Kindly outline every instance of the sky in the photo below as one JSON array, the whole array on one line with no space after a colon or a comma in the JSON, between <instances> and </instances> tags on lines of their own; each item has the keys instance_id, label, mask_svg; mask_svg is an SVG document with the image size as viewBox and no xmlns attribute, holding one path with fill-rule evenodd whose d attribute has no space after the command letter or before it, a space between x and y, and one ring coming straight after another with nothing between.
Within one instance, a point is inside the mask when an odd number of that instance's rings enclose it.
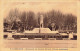
<instances>
[{"instance_id":1,"label":"sky","mask_svg":"<svg viewBox=\"0 0 80 51\"><path fill-rule=\"evenodd\" d=\"M74 2L56 2L58 1L54 2L21 2L17 1L19 2L3 2L3 8L4 12L3 10L4 16L5 17L8 15L9 11L16 8L20 11L32 11L36 13L39 12L47 12L53 10L59 11L65 14L72 13L70 14L77 15L77 2L72 1Z\"/></svg>"}]
</instances>

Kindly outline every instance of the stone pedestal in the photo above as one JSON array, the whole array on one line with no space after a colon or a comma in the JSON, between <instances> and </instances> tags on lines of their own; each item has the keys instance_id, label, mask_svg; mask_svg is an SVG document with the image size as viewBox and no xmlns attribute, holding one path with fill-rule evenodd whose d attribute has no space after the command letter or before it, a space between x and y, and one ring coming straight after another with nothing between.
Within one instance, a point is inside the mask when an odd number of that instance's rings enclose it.
<instances>
[{"instance_id":1,"label":"stone pedestal","mask_svg":"<svg viewBox=\"0 0 80 51\"><path fill-rule=\"evenodd\" d=\"M73 38L73 33L70 33L69 35L69 39Z\"/></svg>"}]
</instances>

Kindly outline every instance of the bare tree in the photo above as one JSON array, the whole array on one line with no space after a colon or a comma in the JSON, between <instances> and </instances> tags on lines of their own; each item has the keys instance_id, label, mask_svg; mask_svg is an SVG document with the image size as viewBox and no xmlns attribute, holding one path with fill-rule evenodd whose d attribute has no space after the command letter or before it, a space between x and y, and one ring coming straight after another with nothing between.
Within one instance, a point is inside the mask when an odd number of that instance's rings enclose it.
<instances>
[{"instance_id":1,"label":"bare tree","mask_svg":"<svg viewBox=\"0 0 80 51\"><path fill-rule=\"evenodd\" d=\"M65 23L66 27L68 30L72 30L77 23L77 17L71 14L67 14L65 19Z\"/></svg>"},{"instance_id":2,"label":"bare tree","mask_svg":"<svg viewBox=\"0 0 80 51\"><path fill-rule=\"evenodd\" d=\"M27 11L27 16L28 28L29 30L30 28L33 29L37 24L37 22L35 18L35 13L31 11L29 11L28 13Z\"/></svg>"}]
</instances>

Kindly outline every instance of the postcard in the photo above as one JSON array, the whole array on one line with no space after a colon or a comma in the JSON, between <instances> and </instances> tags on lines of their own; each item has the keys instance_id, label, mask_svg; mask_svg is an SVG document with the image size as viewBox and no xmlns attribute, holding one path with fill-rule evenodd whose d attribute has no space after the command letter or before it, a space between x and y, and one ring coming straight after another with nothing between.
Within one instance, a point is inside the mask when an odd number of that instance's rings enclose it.
<instances>
[{"instance_id":1,"label":"postcard","mask_svg":"<svg viewBox=\"0 0 80 51\"><path fill-rule=\"evenodd\" d=\"M80 1L78 0L33 0L35 1L31 0L0 0L1 1L0 4L0 28L1 26L0 31L0 48L1 46L0 50L3 51L79 51L80 49L78 48L80 48L79 44L80 44L79 38L80 22L79 24L80 16L79 18L80 14L79 10L80 8Z\"/></svg>"}]
</instances>

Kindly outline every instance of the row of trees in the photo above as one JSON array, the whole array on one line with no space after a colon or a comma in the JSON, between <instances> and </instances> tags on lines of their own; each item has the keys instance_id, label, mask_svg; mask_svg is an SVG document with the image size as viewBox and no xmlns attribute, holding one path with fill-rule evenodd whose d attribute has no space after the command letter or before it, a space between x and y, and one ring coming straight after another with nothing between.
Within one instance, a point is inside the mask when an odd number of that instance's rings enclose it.
<instances>
[{"instance_id":1,"label":"row of trees","mask_svg":"<svg viewBox=\"0 0 80 51\"><path fill-rule=\"evenodd\" d=\"M54 23L59 30L77 30L77 17L71 14L63 14L59 11L55 11L53 10L49 12L48 12L45 14L44 15L45 19L44 17L44 23L45 27L49 27L47 26L50 25ZM47 24L46 25L46 23L47 23Z\"/></svg>"},{"instance_id":2,"label":"row of trees","mask_svg":"<svg viewBox=\"0 0 80 51\"><path fill-rule=\"evenodd\" d=\"M25 11L21 12L17 9L13 9L15 10L10 10L10 11L8 15L4 20L4 28L12 29L17 30L21 31L19 30L23 31L24 30L32 30L33 28L40 27L39 24L40 26L40 15L43 15L44 19L44 27L55 27L57 30L73 30L77 31L77 17L71 14L63 14L59 11L52 10L48 12L44 13L40 13L40 12L36 14L32 11L28 11L28 12ZM56 26L54 26L54 25L55 25Z\"/></svg>"}]
</instances>

